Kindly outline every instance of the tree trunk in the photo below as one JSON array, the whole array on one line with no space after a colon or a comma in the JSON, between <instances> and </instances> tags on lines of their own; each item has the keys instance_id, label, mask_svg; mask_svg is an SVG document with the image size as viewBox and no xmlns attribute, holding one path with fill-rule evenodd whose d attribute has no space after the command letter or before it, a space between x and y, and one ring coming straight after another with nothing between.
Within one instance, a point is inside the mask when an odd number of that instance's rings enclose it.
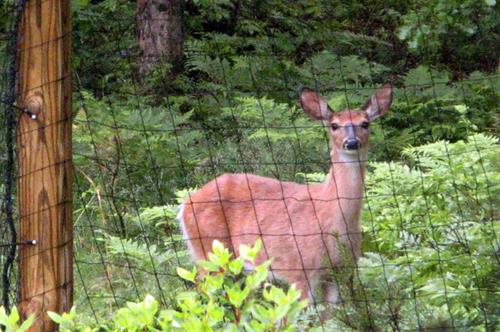
<instances>
[{"instance_id":1,"label":"tree trunk","mask_svg":"<svg viewBox=\"0 0 500 332\"><path fill-rule=\"evenodd\" d=\"M137 0L137 7L138 45L140 49L140 64L139 71L142 76L148 73L155 65L168 63L172 66L170 72L175 73L179 68L181 64L183 56L183 45L184 37L182 29L182 0Z\"/></svg>"}]
</instances>

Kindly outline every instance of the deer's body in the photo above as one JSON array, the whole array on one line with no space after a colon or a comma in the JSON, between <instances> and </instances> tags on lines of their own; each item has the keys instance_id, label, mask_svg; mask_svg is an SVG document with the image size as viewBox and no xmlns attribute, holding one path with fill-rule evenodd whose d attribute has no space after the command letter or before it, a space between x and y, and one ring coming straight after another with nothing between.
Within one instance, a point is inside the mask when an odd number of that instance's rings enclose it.
<instances>
[{"instance_id":1,"label":"deer's body","mask_svg":"<svg viewBox=\"0 0 500 332\"><path fill-rule=\"evenodd\" d=\"M213 180L194 193L185 201L179 214L179 219L192 256L196 260L205 259L215 239L220 241L237 255L240 244L253 244L259 237L263 243L263 249L256 263L272 258L271 270L273 276L295 284L302 292L303 297L313 297L314 291L320 287L325 290L322 294L327 301L336 301L335 285L328 281L332 268L338 268L346 261L346 254L355 261L360 255L361 238L360 213L362 206L364 170L364 159L366 161L368 132L357 132L353 126L354 136L359 142L354 149L345 149L347 138L331 136L331 160L332 166L324 184L298 184L250 174L225 174ZM370 120L368 112L351 110L338 113L334 115L314 115L314 103L302 96L303 107L309 114L324 121L336 121L354 123L363 123ZM320 106L321 99L312 100ZM341 253L340 247L347 248ZM341 129L346 132L350 129Z\"/></svg>"}]
</instances>

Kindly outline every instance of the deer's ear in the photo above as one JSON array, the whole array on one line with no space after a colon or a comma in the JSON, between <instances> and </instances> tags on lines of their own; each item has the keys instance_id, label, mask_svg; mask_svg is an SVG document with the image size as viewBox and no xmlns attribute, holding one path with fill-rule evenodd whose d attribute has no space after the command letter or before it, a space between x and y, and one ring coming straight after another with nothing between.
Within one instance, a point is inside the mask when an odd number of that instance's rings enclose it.
<instances>
[{"instance_id":1,"label":"deer's ear","mask_svg":"<svg viewBox=\"0 0 500 332\"><path fill-rule=\"evenodd\" d=\"M362 108L367 113L370 120L373 120L384 114L388 111L390 107L392 102L393 90L391 83L386 83L373 94L370 99L369 98Z\"/></svg>"},{"instance_id":2,"label":"deer's ear","mask_svg":"<svg viewBox=\"0 0 500 332\"><path fill-rule=\"evenodd\" d=\"M325 121L329 120L332 114L332 110L328 107L327 101L316 92L307 88L302 88L300 92L300 103L304 111L310 116L315 119Z\"/></svg>"}]
</instances>

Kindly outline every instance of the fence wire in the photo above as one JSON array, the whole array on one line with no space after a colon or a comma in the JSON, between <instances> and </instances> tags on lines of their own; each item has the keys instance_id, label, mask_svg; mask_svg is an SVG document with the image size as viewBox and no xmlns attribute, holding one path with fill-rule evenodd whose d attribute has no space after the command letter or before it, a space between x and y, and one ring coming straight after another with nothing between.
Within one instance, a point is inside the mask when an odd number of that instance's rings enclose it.
<instances>
[{"instance_id":1,"label":"fence wire","mask_svg":"<svg viewBox=\"0 0 500 332\"><path fill-rule=\"evenodd\" d=\"M157 59L156 69L141 77L138 73L139 61L136 49L129 45L136 28L133 19L117 19L109 29L94 29L96 52L106 59L110 68L96 68L86 63L84 44L90 38L74 31L73 142L74 184L74 271L75 304L80 312L97 323L105 323L113 309L151 294L165 306L175 306L175 295L193 286L177 276L176 267L192 267L187 241L204 245L217 238L230 246L244 239L264 238L263 253L272 256L271 242L294 243L299 260L293 269L271 264L270 273L273 277L302 272L308 289L317 289L309 276L320 272L340 286L337 304L316 294L310 295L311 305L301 319L302 329L315 325L323 329L411 331L432 330L494 330L500 323L498 311L498 178L498 73L478 74L457 81L425 65L396 74L356 55L348 56L333 48L311 53L302 63L291 63L289 52L248 51L241 57L226 49L201 51L194 42L187 44L184 58L187 75L181 78L171 74L164 58ZM368 157L349 161L359 167L366 164L361 195L354 197L319 197L312 192L328 177L334 191L340 191L349 179L335 177L335 168L346 165L331 163L331 128L304 115L299 104L299 90L306 86L323 94L334 110L357 109L386 81L393 81L394 95L390 112L371 124L371 145ZM14 167L15 118L21 114L15 105L17 16L12 14L7 31L2 30L1 110L4 123L0 162L3 168L0 253L4 307L15 303L16 268L13 264L17 242L14 221L15 184L18 175ZM361 255L356 264L336 264L327 253L323 228L329 212L315 207L329 205L347 229L351 221L344 216L343 203L362 199L361 228L346 233L348 255L356 255L353 242L362 236ZM176 217L182 202L189 202L193 208L192 218L198 229L208 222L195 215L208 204L220 203L225 233L184 237ZM253 233L232 234L234 220L224 213L240 205L249 206L246 218L255 225ZM307 266L303 245L306 237L324 242L317 244L328 263L312 268ZM236 201L219 175L239 173L251 197ZM275 197L259 197L252 189L254 178L250 173L279 180ZM265 233L263 224L270 220L262 215L264 205L282 212L275 222L285 223L289 233ZM196 190L215 178L215 191L205 201L197 198ZM314 220L303 220L297 207L312 206ZM319 320L320 314L335 305L331 322ZM288 190L291 181L302 184L300 196ZM311 224L307 233L295 229L302 221ZM23 1L4 12L20 13ZM92 18L80 17L81 22L92 22ZM287 261L286 253L274 259ZM349 112L352 122L356 112Z\"/></svg>"}]
</instances>

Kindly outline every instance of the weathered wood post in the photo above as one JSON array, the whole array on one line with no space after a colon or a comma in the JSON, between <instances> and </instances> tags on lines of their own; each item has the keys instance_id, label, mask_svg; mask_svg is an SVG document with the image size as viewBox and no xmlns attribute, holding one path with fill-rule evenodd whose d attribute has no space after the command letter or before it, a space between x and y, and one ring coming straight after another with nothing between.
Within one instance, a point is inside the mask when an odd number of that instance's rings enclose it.
<instances>
[{"instance_id":1,"label":"weathered wood post","mask_svg":"<svg viewBox=\"0 0 500 332\"><path fill-rule=\"evenodd\" d=\"M19 80L18 85L19 98L18 104L33 115L21 115L19 120L17 144L17 151L19 166L18 198L20 223L19 230L19 239L20 307L23 317L33 314L38 318L30 331L56 331L56 326L47 316L46 311L62 312L71 309L73 290L72 252L72 159L71 136L71 33L70 0L27 0L25 6L20 27L18 47Z\"/></svg>"}]
</instances>

